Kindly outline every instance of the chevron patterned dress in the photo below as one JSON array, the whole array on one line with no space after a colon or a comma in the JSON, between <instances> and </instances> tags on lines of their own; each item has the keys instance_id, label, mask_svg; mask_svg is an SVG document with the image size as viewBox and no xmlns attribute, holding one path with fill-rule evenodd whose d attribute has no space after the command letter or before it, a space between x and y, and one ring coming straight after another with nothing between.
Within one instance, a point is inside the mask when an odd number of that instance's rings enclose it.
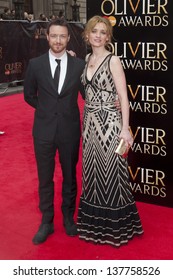
<instances>
[{"instance_id":1,"label":"chevron patterned dress","mask_svg":"<svg viewBox=\"0 0 173 280\"><path fill-rule=\"evenodd\" d=\"M135 235L139 235L143 233L142 226L130 187L128 170L127 159L115 154L115 150L119 142L118 136L120 133L122 125L122 119L121 112L115 107L115 102L118 97L109 65L111 56L109 54L104 60L96 71L91 80L87 80L87 63L81 78L85 88L86 97L85 102L83 118L83 150L82 193L80 199L77 224L78 226L79 238L96 243L107 244L118 246L125 244Z\"/></svg>"}]
</instances>

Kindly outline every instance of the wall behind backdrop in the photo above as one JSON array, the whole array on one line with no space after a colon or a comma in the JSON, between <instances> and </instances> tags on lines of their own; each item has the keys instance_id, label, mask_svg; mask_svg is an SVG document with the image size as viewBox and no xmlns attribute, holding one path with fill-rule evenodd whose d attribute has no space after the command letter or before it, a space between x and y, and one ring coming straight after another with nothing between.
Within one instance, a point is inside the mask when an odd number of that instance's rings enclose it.
<instances>
[{"instance_id":1,"label":"wall behind backdrop","mask_svg":"<svg viewBox=\"0 0 173 280\"><path fill-rule=\"evenodd\" d=\"M131 131L134 137L134 143L131 151L129 155L129 170L131 185L134 195L137 200L169 207L173 207L173 166L172 162L173 156L173 77L173 56L172 52L173 48L172 32L173 24L173 1L169 0L87 0L87 19L97 14L108 17L113 26L114 32L114 38L112 42L111 49L114 54L120 57L127 79L128 94L130 102L130 121Z\"/></svg>"}]
</instances>

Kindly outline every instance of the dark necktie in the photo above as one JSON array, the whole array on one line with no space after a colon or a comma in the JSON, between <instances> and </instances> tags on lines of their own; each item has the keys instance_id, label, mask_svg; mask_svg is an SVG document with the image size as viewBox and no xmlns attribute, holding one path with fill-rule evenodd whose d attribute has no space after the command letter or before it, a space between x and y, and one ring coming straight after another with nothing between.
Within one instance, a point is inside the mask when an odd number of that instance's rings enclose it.
<instances>
[{"instance_id":1,"label":"dark necktie","mask_svg":"<svg viewBox=\"0 0 173 280\"><path fill-rule=\"evenodd\" d=\"M61 60L59 59L55 59L56 63L57 61L57 66L55 70L54 77L54 82L56 86L57 90L58 90L59 81L60 77L60 64Z\"/></svg>"}]
</instances>

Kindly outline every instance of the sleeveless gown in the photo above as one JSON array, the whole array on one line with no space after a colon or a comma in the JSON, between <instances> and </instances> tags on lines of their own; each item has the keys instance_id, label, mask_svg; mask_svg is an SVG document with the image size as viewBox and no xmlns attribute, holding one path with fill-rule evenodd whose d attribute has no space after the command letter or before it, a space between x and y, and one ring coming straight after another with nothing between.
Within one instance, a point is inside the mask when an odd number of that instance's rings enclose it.
<instances>
[{"instance_id":1,"label":"sleeveless gown","mask_svg":"<svg viewBox=\"0 0 173 280\"><path fill-rule=\"evenodd\" d=\"M85 92L86 96L83 117L83 126L82 135L83 139L82 146L83 150L82 183L82 193L80 199L77 223L78 228L79 238L96 243L107 244L115 246L119 246L126 243L136 235L142 234L143 230L136 206L129 184L129 179L127 159L126 159L114 153L119 142L118 134L120 134L122 125L122 119L121 112L115 107L115 102L118 97L109 65L112 54L110 54L104 60L95 72L91 80L87 80L87 72L88 62L81 78L83 84L85 88Z\"/></svg>"}]
</instances>

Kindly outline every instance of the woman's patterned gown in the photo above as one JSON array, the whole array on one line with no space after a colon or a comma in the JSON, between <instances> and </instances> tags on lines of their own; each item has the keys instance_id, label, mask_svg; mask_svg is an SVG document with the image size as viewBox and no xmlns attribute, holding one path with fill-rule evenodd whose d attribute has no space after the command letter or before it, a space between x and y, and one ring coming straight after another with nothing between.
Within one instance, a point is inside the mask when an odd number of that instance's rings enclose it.
<instances>
[{"instance_id":1,"label":"woman's patterned gown","mask_svg":"<svg viewBox=\"0 0 173 280\"><path fill-rule=\"evenodd\" d=\"M117 94L110 68L110 63L111 55L108 55L104 60L96 71L91 80L87 80L87 63L82 76L82 82L85 87L85 92L86 96L83 119L83 171L82 194L80 200L77 225L80 238L94 243L109 244L115 246L119 246L128 242L133 236L142 234L143 230L135 203L129 184L129 178L127 160L116 154L115 150L119 142L118 136L120 133L122 125L122 119L121 112L116 108L115 103L117 98Z\"/></svg>"}]
</instances>

